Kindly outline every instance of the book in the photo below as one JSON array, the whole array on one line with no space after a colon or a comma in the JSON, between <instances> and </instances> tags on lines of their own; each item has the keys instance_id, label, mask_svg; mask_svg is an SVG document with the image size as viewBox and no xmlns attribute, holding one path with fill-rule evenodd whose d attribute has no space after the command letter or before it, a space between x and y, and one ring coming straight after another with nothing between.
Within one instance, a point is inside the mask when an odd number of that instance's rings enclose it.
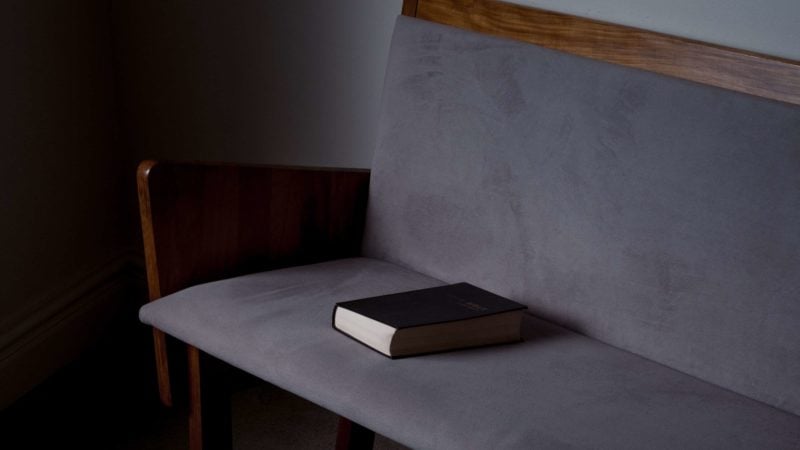
<instances>
[{"instance_id":1,"label":"book","mask_svg":"<svg viewBox=\"0 0 800 450\"><path fill-rule=\"evenodd\" d=\"M521 341L521 321L526 306L466 283L448 285L336 303L333 314L333 328L390 358L394 358L445 351L463 348Z\"/></svg>"}]
</instances>

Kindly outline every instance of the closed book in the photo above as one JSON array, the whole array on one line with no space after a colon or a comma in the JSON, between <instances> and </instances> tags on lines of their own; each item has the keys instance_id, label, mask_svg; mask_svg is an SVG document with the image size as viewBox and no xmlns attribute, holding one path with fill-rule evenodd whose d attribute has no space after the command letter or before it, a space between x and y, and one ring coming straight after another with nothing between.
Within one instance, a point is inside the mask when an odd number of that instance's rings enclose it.
<instances>
[{"instance_id":1,"label":"closed book","mask_svg":"<svg viewBox=\"0 0 800 450\"><path fill-rule=\"evenodd\" d=\"M438 352L462 348L521 341L521 321L526 306L466 283L459 283L450 285L391 294L337 303L334 309L333 324L335 329L375 350L391 358Z\"/></svg>"}]
</instances>

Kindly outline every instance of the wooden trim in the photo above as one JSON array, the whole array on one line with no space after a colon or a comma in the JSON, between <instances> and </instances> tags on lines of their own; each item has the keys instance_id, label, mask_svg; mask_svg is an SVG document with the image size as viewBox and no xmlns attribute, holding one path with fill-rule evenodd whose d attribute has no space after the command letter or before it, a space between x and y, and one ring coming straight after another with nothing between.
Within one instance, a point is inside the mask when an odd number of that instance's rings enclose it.
<instances>
[{"instance_id":1,"label":"wooden trim","mask_svg":"<svg viewBox=\"0 0 800 450\"><path fill-rule=\"evenodd\" d=\"M148 178L150 171L157 163L157 161L147 160L140 163L137 172L137 188L139 204L141 226L143 238L149 301L162 297L159 282L158 271L158 267L152 217L152 211L150 199L150 194L148 186Z\"/></svg>"},{"instance_id":2,"label":"wooden trim","mask_svg":"<svg viewBox=\"0 0 800 450\"><path fill-rule=\"evenodd\" d=\"M147 182L151 168L155 166L157 162L148 160L140 164L137 171L137 187L139 202L141 224L144 246L145 261L149 300L152 301L161 297L161 292L159 283L157 258L150 200L150 195ZM169 374L169 368L166 335L160 330L153 328L153 339L158 390L161 403L168 407L173 405Z\"/></svg>"},{"instance_id":3,"label":"wooden trim","mask_svg":"<svg viewBox=\"0 0 800 450\"><path fill-rule=\"evenodd\" d=\"M402 10L401 14L405 16L414 17L416 16L418 3L419 0L403 0Z\"/></svg>"},{"instance_id":4,"label":"wooden trim","mask_svg":"<svg viewBox=\"0 0 800 450\"><path fill-rule=\"evenodd\" d=\"M417 0L416 17L448 25L527 42L596 59L655 72L772 99L800 105L800 62L710 44L639 29L493 0Z\"/></svg>"}]
</instances>

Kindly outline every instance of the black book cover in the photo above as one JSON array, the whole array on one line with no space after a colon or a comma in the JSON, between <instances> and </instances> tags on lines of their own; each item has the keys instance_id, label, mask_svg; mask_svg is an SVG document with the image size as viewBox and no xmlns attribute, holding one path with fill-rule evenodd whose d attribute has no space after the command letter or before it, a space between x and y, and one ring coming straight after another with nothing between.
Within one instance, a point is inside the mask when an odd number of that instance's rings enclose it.
<instances>
[{"instance_id":1,"label":"black book cover","mask_svg":"<svg viewBox=\"0 0 800 450\"><path fill-rule=\"evenodd\" d=\"M470 319L517 310L526 309L526 306L466 283L459 283L450 285L403 292L337 303L337 307L342 307L390 326L397 329Z\"/></svg>"}]
</instances>

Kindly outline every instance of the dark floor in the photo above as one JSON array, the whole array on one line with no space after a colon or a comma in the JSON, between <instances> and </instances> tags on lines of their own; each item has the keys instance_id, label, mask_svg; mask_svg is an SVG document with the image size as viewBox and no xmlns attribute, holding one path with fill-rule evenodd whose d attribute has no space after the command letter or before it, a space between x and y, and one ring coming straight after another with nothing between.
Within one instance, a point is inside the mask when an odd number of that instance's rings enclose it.
<instances>
[{"instance_id":1,"label":"dark floor","mask_svg":"<svg viewBox=\"0 0 800 450\"><path fill-rule=\"evenodd\" d=\"M135 310L123 313L102 341L88 351L78 360L59 371L45 382L0 413L0 447L6 450L64 448L101 449L187 449L187 439L185 407L165 408L158 404L153 368L149 329L135 321ZM239 382L232 399L233 449L318 449L333 448L337 423L335 415L304 400L268 384L245 378L246 382ZM403 449L407 448L377 435L375 449Z\"/></svg>"}]
</instances>

